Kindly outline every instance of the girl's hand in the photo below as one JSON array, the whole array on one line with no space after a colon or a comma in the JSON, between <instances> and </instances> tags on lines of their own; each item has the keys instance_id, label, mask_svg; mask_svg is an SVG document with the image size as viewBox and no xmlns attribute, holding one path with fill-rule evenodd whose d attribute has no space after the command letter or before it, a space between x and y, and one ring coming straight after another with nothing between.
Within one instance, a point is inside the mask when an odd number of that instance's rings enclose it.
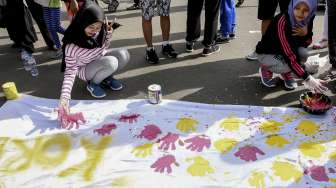
<instances>
[{"instance_id":1,"label":"girl's hand","mask_svg":"<svg viewBox=\"0 0 336 188\"><path fill-rule=\"evenodd\" d=\"M59 104L58 111L58 121L62 128L66 128L68 123L68 122L67 118L70 113L69 104L69 100L65 99L61 99Z\"/></svg>"},{"instance_id":2,"label":"girl's hand","mask_svg":"<svg viewBox=\"0 0 336 188\"><path fill-rule=\"evenodd\" d=\"M105 17L105 23L106 29L108 34L113 32L113 26L112 28L113 23L108 21L107 17Z\"/></svg>"},{"instance_id":3,"label":"girl's hand","mask_svg":"<svg viewBox=\"0 0 336 188\"><path fill-rule=\"evenodd\" d=\"M308 34L308 30L307 26L303 27L297 27L293 29L292 30L293 34L291 35L296 36L300 36L302 37L307 35Z\"/></svg>"}]
</instances>

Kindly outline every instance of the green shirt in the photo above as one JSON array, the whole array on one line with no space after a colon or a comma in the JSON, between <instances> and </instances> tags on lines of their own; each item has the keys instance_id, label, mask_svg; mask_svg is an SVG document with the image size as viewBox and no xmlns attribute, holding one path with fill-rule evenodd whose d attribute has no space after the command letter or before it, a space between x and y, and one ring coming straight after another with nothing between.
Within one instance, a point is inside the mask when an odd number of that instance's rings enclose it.
<instances>
[{"instance_id":1,"label":"green shirt","mask_svg":"<svg viewBox=\"0 0 336 188\"><path fill-rule=\"evenodd\" d=\"M49 8L60 8L61 6L61 1L59 0L50 0L49 4Z\"/></svg>"}]
</instances>

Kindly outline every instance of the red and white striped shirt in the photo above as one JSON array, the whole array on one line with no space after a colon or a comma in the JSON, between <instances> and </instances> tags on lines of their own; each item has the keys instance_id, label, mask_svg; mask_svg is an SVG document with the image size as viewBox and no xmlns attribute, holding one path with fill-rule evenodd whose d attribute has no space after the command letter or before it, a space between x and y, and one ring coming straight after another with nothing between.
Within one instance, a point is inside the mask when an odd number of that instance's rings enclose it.
<instances>
[{"instance_id":1,"label":"red and white striped shirt","mask_svg":"<svg viewBox=\"0 0 336 188\"><path fill-rule=\"evenodd\" d=\"M107 46L105 42L102 47L90 49L84 48L82 48L74 44L70 44L66 45L65 50L65 58L66 68L64 73L64 77L61 94L61 99L71 99L71 93L72 89L75 79L76 75L81 79L85 81L86 81L85 74L85 69L86 65L96 60L105 55Z\"/></svg>"}]
</instances>

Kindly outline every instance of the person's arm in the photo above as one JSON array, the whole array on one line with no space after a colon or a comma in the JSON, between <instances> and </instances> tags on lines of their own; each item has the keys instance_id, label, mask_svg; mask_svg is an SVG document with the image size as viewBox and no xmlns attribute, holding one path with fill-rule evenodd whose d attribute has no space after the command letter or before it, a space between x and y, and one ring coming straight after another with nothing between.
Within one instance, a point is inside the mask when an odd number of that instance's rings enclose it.
<instances>
[{"instance_id":1,"label":"person's arm","mask_svg":"<svg viewBox=\"0 0 336 188\"><path fill-rule=\"evenodd\" d=\"M78 11L79 9L79 6L77 0L70 0L70 9L74 16Z\"/></svg>"},{"instance_id":2,"label":"person's arm","mask_svg":"<svg viewBox=\"0 0 336 188\"><path fill-rule=\"evenodd\" d=\"M295 47L293 45L291 31L289 31L291 28L290 29L286 28L286 19L285 15L284 15L279 18L279 19L277 23L277 32L280 44L281 44L281 49L285 60L288 64L291 69L297 76L301 78L306 79L309 75L300 64L299 61L297 51Z\"/></svg>"},{"instance_id":3,"label":"person's arm","mask_svg":"<svg viewBox=\"0 0 336 188\"><path fill-rule=\"evenodd\" d=\"M62 86L61 94L60 99L62 104L62 102L64 103L68 102L71 98L71 93L74 82L78 71L78 67L76 57L77 51L79 50L78 47L73 44L70 44L65 47L65 58L66 68L64 74L64 78Z\"/></svg>"}]
</instances>

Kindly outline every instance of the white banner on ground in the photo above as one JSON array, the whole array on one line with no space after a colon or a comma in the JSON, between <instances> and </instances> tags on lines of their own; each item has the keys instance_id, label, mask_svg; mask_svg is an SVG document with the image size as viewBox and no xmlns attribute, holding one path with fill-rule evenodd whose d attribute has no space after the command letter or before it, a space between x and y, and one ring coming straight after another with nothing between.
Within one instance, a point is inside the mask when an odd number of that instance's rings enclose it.
<instances>
[{"instance_id":1,"label":"white banner on ground","mask_svg":"<svg viewBox=\"0 0 336 188\"><path fill-rule=\"evenodd\" d=\"M206 188L229 187L237 188L255 187L259 188L280 187L309 187L318 188L336 186L336 127L331 117L331 112L321 116L308 115L300 109L226 105L214 105L165 100L160 105L152 105L143 100L89 101L72 101L72 112L82 112L87 122L78 129L65 130L59 128L53 109L57 106L58 100L45 99L24 95L20 99L6 102L0 109L0 187L44 187L123 187L166 188L202 187Z\"/></svg>"}]
</instances>

